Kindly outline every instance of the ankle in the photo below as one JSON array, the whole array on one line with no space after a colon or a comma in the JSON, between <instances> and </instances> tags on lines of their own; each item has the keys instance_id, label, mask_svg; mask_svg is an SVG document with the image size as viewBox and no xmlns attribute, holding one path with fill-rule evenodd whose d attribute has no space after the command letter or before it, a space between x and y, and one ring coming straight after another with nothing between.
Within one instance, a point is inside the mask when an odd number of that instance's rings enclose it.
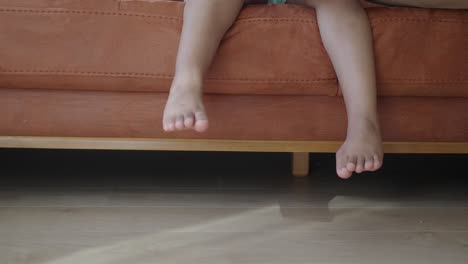
<instances>
[{"instance_id":1,"label":"ankle","mask_svg":"<svg viewBox=\"0 0 468 264\"><path fill-rule=\"evenodd\" d=\"M203 78L201 74L193 73L189 73L183 72L185 73L176 73L173 80L172 84L171 89L181 89L194 90L201 91L203 82Z\"/></svg>"},{"instance_id":2,"label":"ankle","mask_svg":"<svg viewBox=\"0 0 468 264\"><path fill-rule=\"evenodd\" d=\"M379 126L378 117L374 115L363 115L365 116L360 115L362 116L351 117L349 118L348 125L348 134L360 133L363 131L374 131L378 132L379 130Z\"/></svg>"}]
</instances>

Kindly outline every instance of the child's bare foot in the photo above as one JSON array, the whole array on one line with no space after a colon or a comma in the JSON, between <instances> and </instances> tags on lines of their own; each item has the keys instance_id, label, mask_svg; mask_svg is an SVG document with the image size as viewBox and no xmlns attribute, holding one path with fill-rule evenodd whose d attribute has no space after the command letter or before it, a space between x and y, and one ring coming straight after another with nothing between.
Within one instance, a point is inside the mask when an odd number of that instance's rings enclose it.
<instances>
[{"instance_id":1,"label":"child's bare foot","mask_svg":"<svg viewBox=\"0 0 468 264\"><path fill-rule=\"evenodd\" d=\"M198 132L205 132L208 128L208 119L204 107L202 99L202 81L175 81L172 85L167 103L164 111L163 124L163 129L168 132L192 129Z\"/></svg>"},{"instance_id":2,"label":"child's bare foot","mask_svg":"<svg viewBox=\"0 0 468 264\"><path fill-rule=\"evenodd\" d=\"M383 147L379 129L378 122L367 119L362 119L365 121L352 123L350 121L347 138L345 142L336 154L337 164L336 170L339 176L344 179L350 178L354 172L359 173L366 171L375 171L381 168L383 161Z\"/></svg>"}]
</instances>

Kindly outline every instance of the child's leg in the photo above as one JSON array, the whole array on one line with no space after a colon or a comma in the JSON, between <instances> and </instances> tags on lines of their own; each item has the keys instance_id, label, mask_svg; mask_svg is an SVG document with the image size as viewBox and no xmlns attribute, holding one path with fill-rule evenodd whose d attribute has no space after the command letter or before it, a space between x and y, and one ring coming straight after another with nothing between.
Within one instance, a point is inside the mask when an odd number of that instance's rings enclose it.
<instances>
[{"instance_id":1,"label":"child's leg","mask_svg":"<svg viewBox=\"0 0 468 264\"><path fill-rule=\"evenodd\" d=\"M307 4L316 8L319 27L324 45L331 59L338 77L344 96L348 118L348 127L346 140L337 153L337 174L343 178L349 178L353 172L373 171L378 169L382 166L383 158L382 140L380 135L377 112L375 71L371 30L367 15L358 0L304 0Z\"/></svg>"},{"instance_id":2,"label":"child's leg","mask_svg":"<svg viewBox=\"0 0 468 264\"><path fill-rule=\"evenodd\" d=\"M204 74L210 65L222 38L236 18L243 4L243 0L186 0L184 15L184 23L177 58L175 76L171 88L169 97L164 112L163 125L164 131L170 131L188 129L194 129L199 132L205 131L208 127L208 120L204 108L202 100L202 87Z\"/></svg>"}]
</instances>

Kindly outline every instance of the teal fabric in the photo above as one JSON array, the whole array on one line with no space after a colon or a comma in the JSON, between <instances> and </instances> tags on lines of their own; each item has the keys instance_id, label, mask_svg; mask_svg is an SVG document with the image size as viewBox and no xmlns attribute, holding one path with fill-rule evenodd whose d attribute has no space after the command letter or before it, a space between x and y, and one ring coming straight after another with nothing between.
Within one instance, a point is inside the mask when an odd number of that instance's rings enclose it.
<instances>
[{"instance_id":1,"label":"teal fabric","mask_svg":"<svg viewBox=\"0 0 468 264\"><path fill-rule=\"evenodd\" d=\"M268 0L269 4L285 4L286 2L286 0Z\"/></svg>"}]
</instances>

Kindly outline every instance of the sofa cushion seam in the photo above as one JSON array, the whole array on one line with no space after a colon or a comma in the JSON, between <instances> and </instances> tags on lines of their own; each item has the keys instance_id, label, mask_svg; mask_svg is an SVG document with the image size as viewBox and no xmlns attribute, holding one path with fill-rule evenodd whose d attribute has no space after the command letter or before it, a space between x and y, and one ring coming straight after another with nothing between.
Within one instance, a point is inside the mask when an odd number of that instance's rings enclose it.
<instances>
[{"instance_id":1,"label":"sofa cushion seam","mask_svg":"<svg viewBox=\"0 0 468 264\"><path fill-rule=\"evenodd\" d=\"M167 74L142 73L122 72L94 72L72 71L61 71L39 70L1 70L0 74L30 75L41 74L47 75L48 74L56 74L65 75L86 77L90 76L101 77L137 77L160 78L173 78L173 75ZM311 82L309 83L318 82L326 82L335 80L337 78L326 78L308 79L310 80L302 79L259 79L237 78L231 78L227 77L225 78L207 78L207 80L220 81L225 81L266 82Z\"/></svg>"}]
</instances>

